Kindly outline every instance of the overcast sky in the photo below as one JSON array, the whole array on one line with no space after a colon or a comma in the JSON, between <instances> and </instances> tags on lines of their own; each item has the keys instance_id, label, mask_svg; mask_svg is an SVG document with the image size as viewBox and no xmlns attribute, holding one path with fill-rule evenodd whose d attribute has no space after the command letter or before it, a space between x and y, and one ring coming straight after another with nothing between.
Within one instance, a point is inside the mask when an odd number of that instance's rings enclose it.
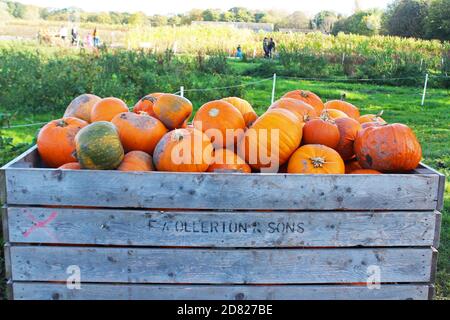
<instances>
[{"instance_id":1,"label":"overcast sky","mask_svg":"<svg viewBox=\"0 0 450 320\"><path fill-rule=\"evenodd\" d=\"M333 10L340 13L351 14L355 6L355 0L224 0L218 1L206 0L122 0L14 0L26 4L32 4L45 7L61 8L75 6L87 11L110 11L131 12L142 11L148 15L159 14L164 14L183 13L195 8L203 9L210 8L216 8L226 10L232 7L240 6L252 9L258 9L262 10L273 9L285 10L290 12L298 10L303 11L309 14L313 14L323 10ZM363 9L376 7L383 8L393 0L359 0L360 5Z\"/></svg>"}]
</instances>

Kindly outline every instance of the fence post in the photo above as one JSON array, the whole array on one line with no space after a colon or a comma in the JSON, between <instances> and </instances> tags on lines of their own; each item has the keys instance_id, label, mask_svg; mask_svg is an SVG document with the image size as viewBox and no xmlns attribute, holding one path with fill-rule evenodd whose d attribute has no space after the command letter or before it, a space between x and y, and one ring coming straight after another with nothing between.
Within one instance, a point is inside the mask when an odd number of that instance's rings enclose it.
<instances>
[{"instance_id":1,"label":"fence post","mask_svg":"<svg viewBox=\"0 0 450 320\"><path fill-rule=\"evenodd\" d=\"M424 106L426 94L427 87L429 75L428 76L428 72L425 77L424 89L423 92L421 106Z\"/></svg>"},{"instance_id":2,"label":"fence post","mask_svg":"<svg viewBox=\"0 0 450 320\"><path fill-rule=\"evenodd\" d=\"M274 102L275 97L276 81L276 73L274 73L273 76L273 87L272 89L271 104L275 103Z\"/></svg>"},{"instance_id":3,"label":"fence post","mask_svg":"<svg viewBox=\"0 0 450 320\"><path fill-rule=\"evenodd\" d=\"M183 97L184 97L184 86L180 86L180 96Z\"/></svg>"}]
</instances>

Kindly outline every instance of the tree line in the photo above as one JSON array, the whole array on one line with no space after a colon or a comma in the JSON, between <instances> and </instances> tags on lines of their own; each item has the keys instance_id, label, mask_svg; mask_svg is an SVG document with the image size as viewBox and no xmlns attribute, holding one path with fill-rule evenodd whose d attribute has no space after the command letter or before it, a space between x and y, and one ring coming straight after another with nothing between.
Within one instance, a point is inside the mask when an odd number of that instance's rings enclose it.
<instances>
[{"instance_id":1,"label":"tree line","mask_svg":"<svg viewBox=\"0 0 450 320\"><path fill-rule=\"evenodd\" d=\"M103 24L142 25L156 26L175 25L188 25L193 21L253 22L274 24L276 31L283 28L316 30L326 33L336 34L340 32L367 35L392 35L396 36L446 40L450 40L450 0L395 0L384 10L377 9L361 10L356 6L355 11L352 15L347 16L331 11L322 11L311 17L300 11L289 13L277 10L258 11L247 9L243 7L235 7L225 11L217 9L194 9L184 14L168 15L147 15L142 12L131 13L117 12L104 12L96 13L86 12L76 8L52 9L39 7L6 0L0 0L0 19L4 20L8 17L23 19L40 19L52 21L58 21L87 22Z\"/></svg>"}]
</instances>

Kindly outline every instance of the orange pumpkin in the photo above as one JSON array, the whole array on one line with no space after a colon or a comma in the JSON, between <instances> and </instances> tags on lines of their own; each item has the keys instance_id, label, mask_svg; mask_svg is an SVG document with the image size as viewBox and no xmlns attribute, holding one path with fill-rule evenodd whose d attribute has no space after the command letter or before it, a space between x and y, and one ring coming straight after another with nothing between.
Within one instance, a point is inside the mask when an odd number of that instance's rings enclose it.
<instances>
[{"instance_id":1,"label":"orange pumpkin","mask_svg":"<svg viewBox=\"0 0 450 320\"><path fill-rule=\"evenodd\" d=\"M340 156L335 150L323 145L304 145L294 152L289 161L288 168L288 173L305 174L345 174L345 166L344 162Z\"/></svg>"},{"instance_id":2,"label":"orange pumpkin","mask_svg":"<svg viewBox=\"0 0 450 320\"><path fill-rule=\"evenodd\" d=\"M328 109L332 109L339 110L343 112L353 119L358 120L360 116L360 113L358 108L352 104L347 102L343 100L332 100L325 103L325 108Z\"/></svg>"},{"instance_id":3,"label":"orange pumpkin","mask_svg":"<svg viewBox=\"0 0 450 320\"><path fill-rule=\"evenodd\" d=\"M258 117L256 113L253 108L249 102L243 99L236 97L230 97L221 99L231 104L239 110L242 115L244 119L244 121L247 127L250 127L253 123Z\"/></svg>"},{"instance_id":4,"label":"orange pumpkin","mask_svg":"<svg viewBox=\"0 0 450 320\"><path fill-rule=\"evenodd\" d=\"M46 165L53 168L57 168L64 164L77 161L74 155L75 153L75 136L82 128L88 125L86 121L76 118L68 117L63 119L54 120L45 125L40 131L37 138L37 145L39 154Z\"/></svg>"},{"instance_id":5,"label":"orange pumpkin","mask_svg":"<svg viewBox=\"0 0 450 320\"><path fill-rule=\"evenodd\" d=\"M161 121L144 113L140 114L136 114L132 112L126 112L116 115L111 121L116 127L125 152L137 150L152 154L156 145L159 141L168 131Z\"/></svg>"},{"instance_id":6,"label":"orange pumpkin","mask_svg":"<svg viewBox=\"0 0 450 320\"><path fill-rule=\"evenodd\" d=\"M362 168L359 163L356 159L353 159L346 162L345 163L345 173L348 174L352 172L353 171L357 170L362 169Z\"/></svg>"},{"instance_id":7,"label":"orange pumpkin","mask_svg":"<svg viewBox=\"0 0 450 320\"><path fill-rule=\"evenodd\" d=\"M370 127L378 127L384 125L385 125L385 124L378 122L365 122L361 124L361 128L364 129Z\"/></svg>"},{"instance_id":8,"label":"orange pumpkin","mask_svg":"<svg viewBox=\"0 0 450 320\"><path fill-rule=\"evenodd\" d=\"M280 108L288 110L294 113L298 117L301 122L304 122L309 119L317 117L318 115L313 107L305 102L304 101L291 98L283 98L274 102L269 108L269 110L272 109Z\"/></svg>"},{"instance_id":9,"label":"orange pumpkin","mask_svg":"<svg viewBox=\"0 0 450 320\"><path fill-rule=\"evenodd\" d=\"M181 128L185 122L189 119L193 111L193 107L191 102L187 99L183 97L177 95L171 94L161 94L157 99L153 106L153 110L159 120L161 120L168 129L172 130L177 128Z\"/></svg>"},{"instance_id":10,"label":"orange pumpkin","mask_svg":"<svg viewBox=\"0 0 450 320\"><path fill-rule=\"evenodd\" d=\"M317 114L321 114L324 108L324 104L319 96L318 96L312 92L304 90L295 90L287 93L282 97L285 98L292 98L303 101L315 108Z\"/></svg>"},{"instance_id":11,"label":"orange pumpkin","mask_svg":"<svg viewBox=\"0 0 450 320\"><path fill-rule=\"evenodd\" d=\"M91 112L94 105L102 99L96 95L90 94L83 94L72 100L72 101L67 108L64 114L63 118L69 117L73 117L81 119L89 123L91 122Z\"/></svg>"},{"instance_id":12,"label":"orange pumpkin","mask_svg":"<svg viewBox=\"0 0 450 320\"><path fill-rule=\"evenodd\" d=\"M240 157L232 151L228 149L219 149L214 151L213 160L212 164L208 167L208 172L234 172L247 173L251 173L251 169L249 165Z\"/></svg>"},{"instance_id":13,"label":"orange pumpkin","mask_svg":"<svg viewBox=\"0 0 450 320\"><path fill-rule=\"evenodd\" d=\"M91 122L107 121L111 121L116 115L120 113L129 111L127 105L121 100L117 98L113 97L108 97L110 98L105 98L97 102L93 107L91 113Z\"/></svg>"},{"instance_id":14,"label":"orange pumpkin","mask_svg":"<svg viewBox=\"0 0 450 320\"><path fill-rule=\"evenodd\" d=\"M67 163L59 167L58 169L67 170L80 170L82 169L79 163L77 162L69 162L71 163Z\"/></svg>"},{"instance_id":15,"label":"orange pumpkin","mask_svg":"<svg viewBox=\"0 0 450 320\"><path fill-rule=\"evenodd\" d=\"M167 133L160 141L156 147L153 155L154 163L158 171L185 172L206 172L212 161L213 146L208 137L202 132L196 129L177 129Z\"/></svg>"},{"instance_id":16,"label":"orange pumpkin","mask_svg":"<svg viewBox=\"0 0 450 320\"><path fill-rule=\"evenodd\" d=\"M387 122L382 118L381 117L383 113L383 111L381 111L381 112L375 115L373 114L369 114L363 115L358 118L358 121L362 124L368 122L373 122L381 124L386 124Z\"/></svg>"},{"instance_id":17,"label":"orange pumpkin","mask_svg":"<svg viewBox=\"0 0 450 320\"><path fill-rule=\"evenodd\" d=\"M148 154L142 151L132 151L125 154L123 159L117 170L122 171L152 171L154 170L152 157Z\"/></svg>"},{"instance_id":18,"label":"orange pumpkin","mask_svg":"<svg viewBox=\"0 0 450 320\"><path fill-rule=\"evenodd\" d=\"M376 170L370 169L359 169L355 170L349 173L352 174L380 174L382 173Z\"/></svg>"},{"instance_id":19,"label":"orange pumpkin","mask_svg":"<svg viewBox=\"0 0 450 320\"><path fill-rule=\"evenodd\" d=\"M234 146L238 139L238 138L242 136L246 127L244 119L238 109L228 102L220 100L212 101L205 104L198 110L194 118L193 123L194 127L199 130L204 132L211 140L215 148Z\"/></svg>"},{"instance_id":20,"label":"orange pumpkin","mask_svg":"<svg viewBox=\"0 0 450 320\"><path fill-rule=\"evenodd\" d=\"M356 139L358 133L361 129L360 123L352 118L342 118L334 120L339 130L340 135L340 139L336 149L341 156L344 160L348 160L354 157L354 142Z\"/></svg>"},{"instance_id":21,"label":"orange pumpkin","mask_svg":"<svg viewBox=\"0 0 450 320\"><path fill-rule=\"evenodd\" d=\"M319 144L327 146L334 149L338 146L340 139L340 135L339 130L334 120L330 119L326 114L319 118L310 120L305 123L303 130L303 144Z\"/></svg>"},{"instance_id":22,"label":"orange pumpkin","mask_svg":"<svg viewBox=\"0 0 450 320\"><path fill-rule=\"evenodd\" d=\"M135 105L133 109L133 113L139 114L142 112L144 112L153 117L157 117L153 110L153 106L157 99L162 93L153 93L148 95L147 95L140 99Z\"/></svg>"},{"instance_id":23,"label":"orange pumpkin","mask_svg":"<svg viewBox=\"0 0 450 320\"><path fill-rule=\"evenodd\" d=\"M420 162L422 155L422 149L413 131L405 125L401 124L392 124L375 127L371 127L361 130L358 135L354 145L355 154L362 168L367 169L372 169L384 172L403 172L412 170L416 168Z\"/></svg>"},{"instance_id":24,"label":"orange pumpkin","mask_svg":"<svg viewBox=\"0 0 450 320\"><path fill-rule=\"evenodd\" d=\"M334 120L342 118L349 118L349 116L345 113L342 111L335 109L324 109L322 113L322 115L325 115L329 117L329 118Z\"/></svg>"},{"instance_id":25,"label":"orange pumpkin","mask_svg":"<svg viewBox=\"0 0 450 320\"><path fill-rule=\"evenodd\" d=\"M246 132L243 139L238 144L239 155L253 168L262 170L266 172L277 172L280 166L287 162L292 153L297 149L301 142L303 125L293 113L285 109L277 108L269 110L255 121L253 125Z\"/></svg>"}]
</instances>

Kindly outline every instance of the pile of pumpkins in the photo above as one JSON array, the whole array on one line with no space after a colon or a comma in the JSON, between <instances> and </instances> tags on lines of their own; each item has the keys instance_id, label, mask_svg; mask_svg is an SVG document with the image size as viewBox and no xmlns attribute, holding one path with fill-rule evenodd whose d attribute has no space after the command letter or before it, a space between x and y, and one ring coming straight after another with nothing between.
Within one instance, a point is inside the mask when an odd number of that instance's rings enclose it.
<instances>
[{"instance_id":1,"label":"pile of pumpkins","mask_svg":"<svg viewBox=\"0 0 450 320\"><path fill-rule=\"evenodd\" d=\"M416 168L422 157L421 147L412 130L404 124L388 124L378 115L369 114L361 116L357 107L343 100L334 100L323 103L322 99L311 91L295 90L285 94L281 99L273 103L264 114L258 117L251 105L241 98L231 97L209 102L201 106L189 124L194 109L190 100L177 95L161 93L149 94L138 101L131 112L123 101L115 97L103 98L90 94L84 94L74 99L67 108L63 118L49 122L40 130L37 141L38 150L43 161L47 167L74 170L86 169L97 170L192 172L237 172L241 173L262 172L273 172L297 174L375 174L410 171ZM270 133L277 131L276 140Z\"/></svg>"}]
</instances>

